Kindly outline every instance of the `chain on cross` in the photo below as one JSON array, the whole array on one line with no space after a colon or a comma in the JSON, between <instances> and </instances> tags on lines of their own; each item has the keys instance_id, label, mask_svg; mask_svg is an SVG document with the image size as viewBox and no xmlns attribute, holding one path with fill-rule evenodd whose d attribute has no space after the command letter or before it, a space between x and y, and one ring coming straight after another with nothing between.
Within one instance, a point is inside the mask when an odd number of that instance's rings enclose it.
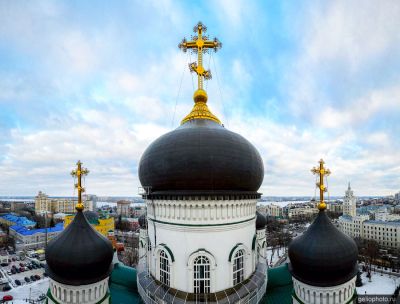
<instances>
[{"instance_id":1,"label":"chain on cross","mask_svg":"<svg viewBox=\"0 0 400 304\"><path fill-rule=\"evenodd\" d=\"M77 177L78 182L74 185L77 189L78 191L78 202L76 206L76 210L78 211L82 211L84 208L84 206L82 202L82 193L85 192L85 188L82 185L82 176L86 176L89 172L89 170L85 168L82 168L82 164L79 159L76 165L77 165L77 169L72 171L71 174L73 177Z\"/></svg>"},{"instance_id":2,"label":"chain on cross","mask_svg":"<svg viewBox=\"0 0 400 304\"><path fill-rule=\"evenodd\" d=\"M203 66L203 53L207 53L209 49L213 49L215 52L222 47L222 43L216 38L212 40L208 40L208 36L202 36L207 31L207 27L200 22L192 29L198 35L192 36L192 41L187 41L185 37L178 46L184 53L189 49L198 54L198 63L194 62L189 64L189 68L191 72L195 72L198 76L198 90L203 90L203 78L207 80L212 78L210 70L205 70Z\"/></svg>"},{"instance_id":3,"label":"chain on cross","mask_svg":"<svg viewBox=\"0 0 400 304\"><path fill-rule=\"evenodd\" d=\"M325 210L326 208L326 204L324 200L324 194L327 190L327 188L324 184L324 176L326 176L330 175L331 171L328 169L324 167L324 162L322 158L319 162L319 167L315 167L311 170L312 174L319 175L320 180L316 185L318 189L319 187L320 193L320 201L318 205L318 209L321 210Z\"/></svg>"}]
</instances>

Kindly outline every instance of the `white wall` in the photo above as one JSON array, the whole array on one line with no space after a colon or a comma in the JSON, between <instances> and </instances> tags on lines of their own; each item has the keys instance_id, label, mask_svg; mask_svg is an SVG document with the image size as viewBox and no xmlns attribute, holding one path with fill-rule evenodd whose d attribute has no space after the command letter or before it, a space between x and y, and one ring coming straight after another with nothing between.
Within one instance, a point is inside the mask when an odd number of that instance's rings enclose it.
<instances>
[{"instance_id":1,"label":"white wall","mask_svg":"<svg viewBox=\"0 0 400 304\"><path fill-rule=\"evenodd\" d=\"M159 279L159 251L164 248L159 244L165 244L172 251L175 261L171 266L171 287L188 292L193 292L193 272L190 262L194 257L193 253L199 250L203 250L202 254L208 255L212 259L211 276L211 292L215 292L229 288L233 286L232 263L228 261L231 250L237 245L242 244L235 249L243 249L247 252L244 260L245 266L245 280L254 272L253 254L257 253L252 251L252 242L256 232L255 225L256 199L248 200L223 200L163 201L148 201L148 231L149 239L152 245L151 260L151 273L155 278Z\"/></svg>"}]
</instances>

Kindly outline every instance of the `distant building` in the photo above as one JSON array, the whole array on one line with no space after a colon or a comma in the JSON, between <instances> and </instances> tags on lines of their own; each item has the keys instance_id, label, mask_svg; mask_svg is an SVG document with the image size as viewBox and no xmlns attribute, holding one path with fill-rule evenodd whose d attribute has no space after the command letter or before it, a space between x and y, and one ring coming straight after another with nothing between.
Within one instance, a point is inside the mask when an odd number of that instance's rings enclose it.
<instances>
[{"instance_id":1,"label":"distant building","mask_svg":"<svg viewBox=\"0 0 400 304\"><path fill-rule=\"evenodd\" d=\"M32 221L25 217L11 214L5 214L7 215L0 216L0 223L8 227L16 225L22 226L28 228L34 228L36 224L36 222Z\"/></svg>"},{"instance_id":2,"label":"distant building","mask_svg":"<svg viewBox=\"0 0 400 304\"><path fill-rule=\"evenodd\" d=\"M44 248L46 244L46 233L47 235L47 242L58 235L59 233L63 231L63 225L64 224L60 223L50 228L32 229L28 229L24 226L19 225L15 225L10 227L10 235L15 239L17 250L22 250L33 249Z\"/></svg>"},{"instance_id":3,"label":"distant building","mask_svg":"<svg viewBox=\"0 0 400 304\"><path fill-rule=\"evenodd\" d=\"M327 210L331 211L329 212L339 213L343 213L343 204L336 202L328 202L327 205Z\"/></svg>"},{"instance_id":4,"label":"distant building","mask_svg":"<svg viewBox=\"0 0 400 304\"><path fill-rule=\"evenodd\" d=\"M400 214L397 214L389 213L387 207L385 207L378 210L378 211L374 213L375 220L378 221L399 221L400 219Z\"/></svg>"},{"instance_id":5,"label":"distant building","mask_svg":"<svg viewBox=\"0 0 400 304\"><path fill-rule=\"evenodd\" d=\"M363 238L364 236L363 225L364 221L368 221L370 217L369 216L368 214L362 214L355 217L352 217L348 215L344 215L339 218L339 226L341 231L353 238Z\"/></svg>"},{"instance_id":6,"label":"distant building","mask_svg":"<svg viewBox=\"0 0 400 304\"><path fill-rule=\"evenodd\" d=\"M288 218L303 217L312 217L312 216L317 214L318 213L318 209L307 205L303 207L292 208L288 209Z\"/></svg>"},{"instance_id":7,"label":"distant building","mask_svg":"<svg viewBox=\"0 0 400 304\"><path fill-rule=\"evenodd\" d=\"M115 222L113 217L103 216L105 215L100 214L100 216L97 212L89 211L85 211L84 213L86 218L95 230L105 236L108 236L109 232L113 232L115 229ZM69 215L65 216L64 224L64 228L65 228L71 223L75 216L76 215Z\"/></svg>"},{"instance_id":8,"label":"distant building","mask_svg":"<svg viewBox=\"0 0 400 304\"><path fill-rule=\"evenodd\" d=\"M375 240L380 245L384 247L391 248L395 248L400 249L400 222L390 222L370 220L363 222L363 238L369 240Z\"/></svg>"},{"instance_id":9,"label":"distant building","mask_svg":"<svg viewBox=\"0 0 400 304\"><path fill-rule=\"evenodd\" d=\"M265 206L265 212L267 216L275 217L278 218L282 217L283 214L282 209L280 206L273 204L269 204Z\"/></svg>"},{"instance_id":10,"label":"distant building","mask_svg":"<svg viewBox=\"0 0 400 304\"><path fill-rule=\"evenodd\" d=\"M349 185L344 198L344 213L339 219L339 226L341 231L353 238L359 238L367 240L374 240L381 246L387 248L393 248L400 249L400 221L390 221L400 219L400 216L396 214L389 214L386 207L378 206L369 206L359 209L357 215L355 206L356 198L353 194ZM375 217L375 221L370 219L373 213Z\"/></svg>"},{"instance_id":11,"label":"distant building","mask_svg":"<svg viewBox=\"0 0 400 304\"><path fill-rule=\"evenodd\" d=\"M140 216L146 212L146 208L144 204L141 206L135 206L133 209L132 216L136 218L140 217Z\"/></svg>"},{"instance_id":12,"label":"distant building","mask_svg":"<svg viewBox=\"0 0 400 304\"><path fill-rule=\"evenodd\" d=\"M138 229L139 227L139 225L138 218L125 218L124 221L128 223L129 230L134 231Z\"/></svg>"},{"instance_id":13,"label":"distant building","mask_svg":"<svg viewBox=\"0 0 400 304\"><path fill-rule=\"evenodd\" d=\"M22 209L26 206L24 202L16 201L12 201L10 204L10 211L12 212L16 212Z\"/></svg>"},{"instance_id":14,"label":"distant building","mask_svg":"<svg viewBox=\"0 0 400 304\"><path fill-rule=\"evenodd\" d=\"M123 217L129 217L130 213L130 201L123 200L119 200L118 202L117 200L117 214L122 216Z\"/></svg>"},{"instance_id":15,"label":"distant building","mask_svg":"<svg viewBox=\"0 0 400 304\"><path fill-rule=\"evenodd\" d=\"M60 213L73 214L77 211L75 209L76 199L58 198L50 198L43 192L39 191L38 195L35 198L35 213L39 214L47 212L56 213ZM94 203L90 200L86 200L83 202L86 210L93 211L93 207Z\"/></svg>"},{"instance_id":16,"label":"distant building","mask_svg":"<svg viewBox=\"0 0 400 304\"><path fill-rule=\"evenodd\" d=\"M97 208L97 203L99 199L96 195L90 194L84 194L83 196L83 200L86 201L90 201L92 205L92 211L95 211Z\"/></svg>"},{"instance_id":17,"label":"distant building","mask_svg":"<svg viewBox=\"0 0 400 304\"><path fill-rule=\"evenodd\" d=\"M349 215L347 216L355 217L356 215L356 198L354 195L352 189L351 191L350 182L348 185L348 189L346 190L344 199L343 200L343 215Z\"/></svg>"}]
</instances>

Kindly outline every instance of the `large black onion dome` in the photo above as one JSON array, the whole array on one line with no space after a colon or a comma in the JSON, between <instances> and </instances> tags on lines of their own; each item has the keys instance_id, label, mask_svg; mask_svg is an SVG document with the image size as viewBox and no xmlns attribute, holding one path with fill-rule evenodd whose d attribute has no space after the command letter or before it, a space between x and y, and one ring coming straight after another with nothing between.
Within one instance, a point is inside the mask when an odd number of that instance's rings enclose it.
<instances>
[{"instance_id":1,"label":"large black onion dome","mask_svg":"<svg viewBox=\"0 0 400 304\"><path fill-rule=\"evenodd\" d=\"M151 193L172 194L192 192L197 194L206 193L241 192L256 193L262 183L264 175L263 163L259 153L251 143L240 135L230 131L212 120L204 119L194 119L185 123L176 129L162 136L153 142L146 150L142 156L139 166L139 178L143 187L151 187Z\"/></svg>"},{"instance_id":2,"label":"large black onion dome","mask_svg":"<svg viewBox=\"0 0 400 304\"><path fill-rule=\"evenodd\" d=\"M110 241L99 233L89 224L82 211L78 211L73 220L59 236L49 242L45 250L47 266L46 264L46 271L53 280L63 284L77 286L91 284L105 279L110 273L113 256L113 248Z\"/></svg>"},{"instance_id":3,"label":"large black onion dome","mask_svg":"<svg viewBox=\"0 0 400 304\"><path fill-rule=\"evenodd\" d=\"M140 228L143 229L147 229L147 224L148 226L146 215L144 212L143 214L139 216L138 220Z\"/></svg>"},{"instance_id":4,"label":"large black onion dome","mask_svg":"<svg viewBox=\"0 0 400 304\"><path fill-rule=\"evenodd\" d=\"M256 211L256 230L264 229L267 223L267 221L264 215L263 215L258 211Z\"/></svg>"},{"instance_id":5,"label":"large black onion dome","mask_svg":"<svg viewBox=\"0 0 400 304\"><path fill-rule=\"evenodd\" d=\"M320 211L317 217L304 234L294 239L289 246L289 255L292 275L301 282L314 286L319 286L323 287L330 286L336 286L346 282L353 278L356 274L358 270L357 262L358 250L354 240L337 229L332 223L324 211Z\"/></svg>"}]
</instances>

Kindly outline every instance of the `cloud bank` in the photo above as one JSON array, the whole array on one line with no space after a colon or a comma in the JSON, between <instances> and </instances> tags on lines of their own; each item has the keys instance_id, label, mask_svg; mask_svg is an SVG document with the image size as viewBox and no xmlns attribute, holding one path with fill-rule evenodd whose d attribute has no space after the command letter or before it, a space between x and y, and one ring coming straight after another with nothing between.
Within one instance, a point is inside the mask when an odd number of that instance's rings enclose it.
<instances>
[{"instance_id":1,"label":"cloud bank","mask_svg":"<svg viewBox=\"0 0 400 304\"><path fill-rule=\"evenodd\" d=\"M209 106L228 128L248 138L260 150L265 166L265 179L260 191L265 195L314 195L314 178L309 170L323 157L332 173L329 183L330 195L342 195L350 180L357 195L390 195L400 190L400 123L400 57L400 3L396 1L371 2L343 1L326 2L310 1L300 5L249 3L243 1L177 2L164 0L144 2L136 1L81 3L42 1L37 4L13 1L0 3L0 168L0 195L35 195L40 189L51 195L73 195L73 182L69 173L79 158L91 172L87 179L87 192L102 195L136 195L139 184L137 169L140 157L148 145L159 136L175 128L192 107L192 95L196 82L186 65L194 59L193 55L180 53L177 45L184 36L190 38L192 26L200 19L208 26L210 37L217 36L224 44L218 54L206 55L205 62L212 70L213 80L207 83Z\"/></svg>"}]
</instances>

